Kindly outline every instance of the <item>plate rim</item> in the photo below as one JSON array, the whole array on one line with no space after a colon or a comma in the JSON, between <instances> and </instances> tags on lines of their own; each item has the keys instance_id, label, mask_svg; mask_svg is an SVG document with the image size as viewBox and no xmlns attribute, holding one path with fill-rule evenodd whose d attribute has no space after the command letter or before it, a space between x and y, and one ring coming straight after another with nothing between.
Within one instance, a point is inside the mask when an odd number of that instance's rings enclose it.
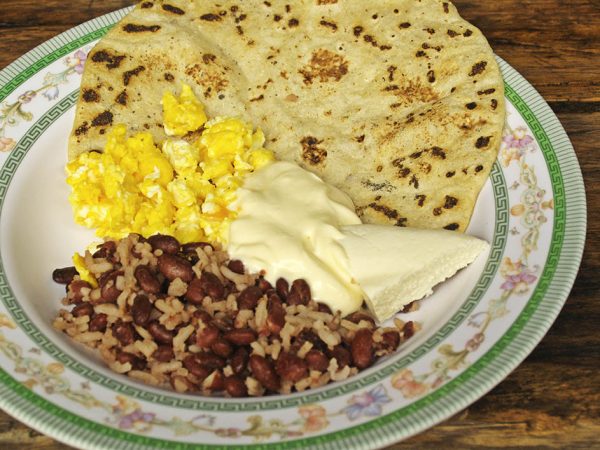
<instances>
[{"instance_id":1,"label":"plate rim","mask_svg":"<svg viewBox=\"0 0 600 450\"><path fill-rule=\"evenodd\" d=\"M388 429L396 419L397 409L368 422L318 436L308 437L278 443L288 449L313 443L318 446L341 445L349 438L356 438L356 433L377 431L384 435L373 436L375 440L363 441L362 445L384 445L415 434L438 423L477 400L500 382L524 360L548 331L567 299L580 266L586 236L587 214L584 183L574 149L561 123L535 88L504 60L499 59L506 85L512 89L528 108L535 119L543 123L541 133L545 134L551 146L550 150L569 172L564 197L580 201L577 218L565 222L565 237L569 231L568 255L564 255L565 245L564 240L559 251L560 259L554 267L554 272L545 288L546 293L555 280L556 273L561 269L566 272L553 293L556 298L548 311L544 311L545 320L533 337L528 337L518 354L511 355L510 369L494 371L482 388L465 392L459 407L453 407L451 411L439 411L437 416L419 420L419 426L413 431ZM91 448L105 448L126 443L177 445L173 440L149 437L114 429L66 411L61 407L23 386L0 367L0 390L2 394L13 381L13 387L24 389L18 397L19 401L14 408L4 395L0 397L0 406L7 412L23 422L57 439L72 445L85 445ZM0 72L0 102L30 78L48 65L83 45L81 41L88 38L88 43L100 37L133 7L128 7L103 15L72 28L46 41L13 62ZM98 428L104 442L97 442L98 437L86 436L88 429L81 429L76 423L60 429L50 421L35 420L33 412L26 413L28 402L37 407L44 406L41 411L48 412L48 405L71 415ZM440 391L447 391L456 384L460 387L462 378L498 346L499 340L466 370L440 388L402 409L418 408L418 404L432 402L430 397ZM125 436L107 444L105 429L113 435ZM500 340L511 331L523 314L524 309ZM333 435L343 434L347 437L340 440L332 440ZM566 176L561 167L560 179L564 182ZM532 299L540 289L539 284L531 295ZM514 82L516 89L509 86L508 79ZM223 445L206 445L208 449ZM16 395L20 389L14 389L11 393ZM69 429L75 427L77 436ZM181 443L183 447L187 448L187 443ZM555 226L558 219L555 214Z\"/></svg>"}]
</instances>

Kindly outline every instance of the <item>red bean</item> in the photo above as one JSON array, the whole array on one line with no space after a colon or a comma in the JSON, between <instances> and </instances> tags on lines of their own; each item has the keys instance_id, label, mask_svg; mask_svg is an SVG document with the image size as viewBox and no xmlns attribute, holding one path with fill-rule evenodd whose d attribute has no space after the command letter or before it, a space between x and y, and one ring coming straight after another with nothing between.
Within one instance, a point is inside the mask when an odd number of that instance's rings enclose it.
<instances>
[{"instance_id":1,"label":"red bean","mask_svg":"<svg viewBox=\"0 0 600 450\"><path fill-rule=\"evenodd\" d=\"M226 392L232 397L244 397L248 395L247 388L244 381L239 377L235 375L230 376L225 378L224 383L224 387Z\"/></svg>"},{"instance_id":2,"label":"red bean","mask_svg":"<svg viewBox=\"0 0 600 450\"><path fill-rule=\"evenodd\" d=\"M249 366L254 377L268 390L276 392L280 386L280 380L275 371L271 362L265 358L259 355L254 354L249 357Z\"/></svg>"},{"instance_id":3,"label":"red bean","mask_svg":"<svg viewBox=\"0 0 600 450\"><path fill-rule=\"evenodd\" d=\"M188 285L185 297L190 303L197 305L201 305L206 294L203 288L203 284L201 280L195 277Z\"/></svg>"},{"instance_id":4,"label":"red bean","mask_svg":"<svg viewBox=\"0 0 600 450\"><path fill-rule=\"evenodd\" d=\"M288 295L287 299L287 303L291 305L307 305L311 299L311 293L310 288L306 281L302 279L298 279L293 282Z\"/></svg>"},{"instance_id":5,"label":"red bean","mask_svg":"<svg viewBox=\"0 0 600 450\"><path fill-rule=\"evenodd\" d=\"M157 277L153 274L150 268L146 265L140 265L135 268L134 275L138 283L142 290L149 294L157 294L161 292L161 284Z\"/></svg>"},{"instance_id":6,"label":"red bean","mask_svg":"<svg viewBox=\"0 0 600 450\"><path fill-rule=\"evenodd\" d=\"M102 302L109 303L115 303L122 291L116 287L116 281L118 277L123 275L123 272L118 270L114 270L106 276L102 277L100 282L101 294L101 298Z\"/></svg>"},{"instance_id":7,"label":"red bean","mask_svg":"<svg viewBox=\"0 0 600 450\"><path fill-rule=\"evenodd\" d=\"M140 294L135 297L133 304L131 308L131 313L134 323L139 326L145 326L150 319L153 308L152 304L149 300L147 296Z\"/></svg>"},{"instance_id":8,"label":"red bean","mask_svg":"<svg viewBox=\"0 0 600 450\"><path fill-rule=\"evenodd\" d=\"M256 308L260 299L263 295L262 290L256 286L249 286L240 292L237 300L239 310L246 309L252 310Z\"/></svg>"},{"instance_id":9,"label":"red bean","mask_svg":"<svg viewBox=\"0 0 600 450\"><path fill-rule=\"evenodd\" d=\"M92 318L89 323L88 328L90 332L103 332L107 329L108 316L102 313L98 313Z\"/></svg>"},{"instance_id":10,"label":"red bean","mask_svg":"<svg viewBox=\"0 0 600 450\"><path fill-rule=\"evenodd\" d=\"M194 277L194 274L191 263L185 259L179 256L166 253L158 257L158 269L170 282L178 278L187 283L191 282Z\"/></svg>"},{"instance_id":11,"label":"red bean","mask_svg":"<svg viewBox=\"0 0 600 450\"><path fill-rule=\"evenodd\" d=\"M276 373L284 380L290 381L295 383L308 375L308 367L306 362L297 355L285 352L282 352L279 356L276 363Z\"/></svg>"},{"instance_id":12,"label":"red bean","mask_svg":"<svg viewBox=\"0 0 600 450\"><path fill-rule=\"evenodd\" d=\"M203 291L214 300L219 300L223 298L224 294L224 287L219 278L215 275L209 272L203 272L200 278L200 285Z\"/></svg>"},{"instance_id":13,"label":"red bean","mask_svg":"<svg viewBox=\"0 0 600 450\"><path fill-rule=\"evenodd\" d=\"M161 344L172 344L173 338L173 332L169 330L163 325L156 321L154 321L149 323L147 327L148 331L157 342Z\"/></svg>"},{"instance_id":14,"label":"red bean","mask_svg":"<svg viewBox=\"0 0 600 450\"><path fill-rule=\"evenodd\" d=\"M220 332L218 328L211 324L207 324L202 330L197 332L196 338L196 342L199 347L207 349L211 347L213 343L219 339Z\"/></svg>"},{"instance_id":15,"label":"red bean","mask_svg":"<svg viewBox=\"0 0 600 450\"><path fill-rule=\"evenodd\" d=\"M289 292L289 284L286 279L280 278L276 280L276 289L277 293L281 299L286 300Z\"/></svg>"},{"instance_id":16,"label":"red bean","mask_svg":"<svg viewBox=\"0 0 600 450\"><path fill-rule=\"evenodd\" d=\"M326 371L329 365L329 358L322 352L318 350L312 349L304 356L306 361L309 369L324 372Z\"/></svg>"},{"instance_id":17,"label":"red bean","mask_svg":"<svg viewBox=\"0 0 600 450\"><path fill-rule=\"evenodd\" d=\"M245 270L244 264L239 260L230 260L227 266L230 270L236 273L240 274L244 274Z\"/></svg>"},{"instance_id":18,"label":"red bean","mask_svg":"<svg viewBox=\"0 0 600 450\"><path fill-rule=\"evenodd\" d=\"M78 273L74 265L69 267L55 269L52 274L53 281L60 284L65 284L65 285L69 284Z\"/></svg>"},{"instance_id":19,"label":"red bean","mask_svg":"<svg viewBox=\"0 0 600 450\"><path fill-rule=\"evenodd\" d=\"M249 357L249 353L247 349L243 347L238 347L235 351L232 357L231 356L230 364L234 373L239 374L246 370L247 365Z\"/></svg>"},{"instance_id":20,"label":"red bean","mask_svg":"<svg viewBox=\"0 0 600 450\"><path fill-rule=\"evenodd\" d=\"M159 234L157 234L148 238L148 241L154 251L159 249L168 254L175 254L179 252L180 244L177 239L172 236Z\"/></svg>"},{"instance_id":21,"label":"red bean","mask_svg":"<svg viewBox=\"0 0 600 450\"><path fill-rule=\"evenodd\" d=\"M372 365L374 354L372 334L373 334L371 330L367 328L360 328L356 332L351 344L351 353L353 362L356 367L360 369L364 369Z\"/></svg>"},{"instance_id":22,"label":"red bean","mask_svg":"<svg viewBox=\"0 0 600 450\"><path fill-rule=\"evenodd\" d=\"M161 345L153 352L152 357L158 361L163 362L168 362L174 359L174 352L172 347L168 345Z\"/></svg>"},{"instance_id":23,"label":"red bean","mask_svg":"<svg viewBox=\"0 0 600 450\"><path fill-rule=\"evenodd\" d=\"M93 305L87 302L84 302L74 307L71 313L74 317L90 316L94 313Z\"/></svg>"},{"instance_id":24,"label":"red bean","mask_svg":"<svg viewBox=\"0 0 600 450\"><path fill-rule=\"evenodd\" d=\"M255 331L250 328L238 328L236 329L232 329L224 333L223 337L228 341L236 345L240 346L245 345L249 345L257 339L257 335Z\"/></svg>"},{"instance_id":25,"label":"red bean","mask_svg":"<svg viewBox=\"0 0 600 450\"><path fill-rule=\"evenodd\" d=\"M124 346L130 345L134 342L135 336L135 331L131 323L125 322L119 320L113 324L112 329L113 336Z\"/></svg>"}]
</instances>

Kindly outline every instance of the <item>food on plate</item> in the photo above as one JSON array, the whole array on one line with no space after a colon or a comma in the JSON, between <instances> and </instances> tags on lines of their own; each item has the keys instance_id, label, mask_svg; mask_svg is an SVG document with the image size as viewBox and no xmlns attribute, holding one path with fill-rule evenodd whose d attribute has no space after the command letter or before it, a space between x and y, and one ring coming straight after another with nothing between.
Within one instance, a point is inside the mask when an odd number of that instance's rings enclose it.
<instances>
[{"instance_id":1,"label":"food on plate","mask_svg":"<svg viewBox=\"0 0 600 450\"><path fill-rule=\"evenodd\" d=\"M127 127L121 123L107 129L107 139L103 152L85 152L67 164L67 182L73 188L69 199L72 205L76 223L95 229L98 236L121 238L133 232L148 236L158 233L171 234L183 242L206 240L222 242L228 231L228 226L233 214L228 208L245 174L271 162L274 154L263 148L264 136L260 129L253 131L251 126L238 118L218 117L208 121L203 108L187 85L183 85L179 100L168 90L163 98L164 126L170 136L157 144L149 132L139 132L132 136L127 136ZM181 136L196 131L194 139L182 140Z\"/></svg>"},{"instance_id":2,"label":"food on plate","mask_svg":"<svg viewBox=\"0 0 600 450\"><path fill-rule=\"evenodd\" d=\"M347 256L349 263L349 271L363 291L365 301L376 319L381 322L390 318L408 304L431 294L433 287L455 274L459 270L471 263L482 253L488 250L490 244L478 238L445 230L434 230L394 227L370 224L342 226L343 237L340 242Z\"/></svg>"},{"instance_id":3,"label":"food on plate","mask_svg":"<svg viewBox=\"0 0 600 450\"><path fill-rule=\"evenodd\" d=\"M179 392L215 393L222 392L234 397L301 391L343 379L371 366L376 359L394 352L400 343L411 337L417 327L414 323L397 320L389 327L377 326L367 311L360 311L344 318L313 299L307 281L278 279L273 286L257 274L248 273L240 260L230 260L224 251L205 243L180 244L173 236L155 235L147 239L133 234L121 240L106 240L93 255L88 251L82 259L85 267L98 282L97 288L83 280L71 269L56 270L55 279L67 285L67 294L54 326L75 340L97 350L112 370L152 385L172 388Z\"/></svg>"},{"instance_id":4,"label":"food on plate","mask_svg":"<svg viewBox=\"0 0 600 450\"><path fill-rule=\"evenodd\" d=\"M314 297L345 316L360 310L364 299L377 320L382 322L390 318L406 305L431 293L433 287L470 263L489 246L486 242L471 236L446 230L433 230L362 224L349 197L313 174L292 163L275 162L248 175L230 207L236 211L236 218L231 222L227 250L232 257L241 260L252 272L262 271L266 280L274 284L278 278L290 279L303 278L308 282Z\"/></svg>"},{"instance_id":5,"label":"food on plate","mask_svg":"<svg viewBox=\"0 0 600 450\"><path fill-rule=\"evenodd\" d=\"M168 136L160 112L162 93L184 83L190 85L210 116L240 116L264 130L276 158L300 164L350 196L363 222L466 231L479 192L497 155L505 116L503 82L492 51L481 31L461 18L451 2L438 0L308 1L291 2L170 0L142 2L101 40L87 58L69 149L70 160L85 152L105 148L109 125L126 122L133 132L148 132L160 143Z\"/></svg>"},{"instance_id":6,"label":"food on plate","mask_svg":"<svg viewBox=\"0 0 600 450\"><path fill-rule=\"evenodd\" d=\"M93 252L73 256L74 266L54 271L54 279L67 285L67 294L53 326L98 351L112 369L156 386L170 386L180 392L222 392L235 397L302 391L345 378L373 365L378 357L389 355L419 327L392 316L406 310L489 247L485 241L456 232L466 230L478 195L497 155L505 115L502 78L488 43L476 28L462 20L450 2L398 0L272 3L254 0L217 2L172 0L141 3L94 47L87 59L69 147L68 182L73 190L70 198L76 222L94 229L105 241Z\"/></svg>"}]
</instances>

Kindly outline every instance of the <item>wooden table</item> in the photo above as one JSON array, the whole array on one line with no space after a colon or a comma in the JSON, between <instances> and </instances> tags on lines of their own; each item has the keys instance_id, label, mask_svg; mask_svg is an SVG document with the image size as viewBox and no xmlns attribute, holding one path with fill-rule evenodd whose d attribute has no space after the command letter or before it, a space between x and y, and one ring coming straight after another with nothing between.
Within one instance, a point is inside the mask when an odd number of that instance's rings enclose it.
<instances>
[{"instance_id":1,"label":"wooden table","mask_svg":"<svg viewBox=\"0 0 600 450\"><path fill-rule=\"evenodd\" d=\"M418 448L422 449L511 447L600 448L600 248L600 163L599 151L600 141L600 0L513 0L491 1L456 0L455 4L464 17L479 27L489 39L494 50L534 85L558 115L571 139L580 162L587 189L589 225L588 239L579 275L565 307L549 332L530 356L506 380L477 402L443 423L417 436L395 445L390 449ZM33 47L76 25L110 11L133 4L127 0L0 0L0 69ZM69 447L41 435L0 411L0 447L4 450L29 448L46 449L65 449Z\"/></svg>"}]
</instances>

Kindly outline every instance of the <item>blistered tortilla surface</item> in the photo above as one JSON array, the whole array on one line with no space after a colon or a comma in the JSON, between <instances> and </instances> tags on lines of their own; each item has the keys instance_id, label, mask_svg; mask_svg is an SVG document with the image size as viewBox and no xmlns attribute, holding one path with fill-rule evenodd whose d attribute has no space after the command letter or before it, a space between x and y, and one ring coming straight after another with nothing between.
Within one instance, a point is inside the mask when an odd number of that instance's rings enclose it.
<instances>
[{"instance_id":1,"label":"blistered tortilla surface","mask_svg":"<svg viewBox=\"0 0 600 450\"><path fill-rule=\"evenodd\" d=\"M435 0L376 0L367 2L344 0L307 0L290 2L246 0L198 1L142 1L92 49L87 58L69 149L70 160L82 152L103 149L109 125L127 123L130 132L149 131L159 143L165 138L160 101L165 90L178 92L183 82L191 85L211 116L239 116L262 128L267 136L267 145L281 159L297 162L349 194L364 222L465 231L478 195L496 159L505 118L503 82L491 48L479 30L461 18L452 3Z\"/></svg>"}]
</instances>

